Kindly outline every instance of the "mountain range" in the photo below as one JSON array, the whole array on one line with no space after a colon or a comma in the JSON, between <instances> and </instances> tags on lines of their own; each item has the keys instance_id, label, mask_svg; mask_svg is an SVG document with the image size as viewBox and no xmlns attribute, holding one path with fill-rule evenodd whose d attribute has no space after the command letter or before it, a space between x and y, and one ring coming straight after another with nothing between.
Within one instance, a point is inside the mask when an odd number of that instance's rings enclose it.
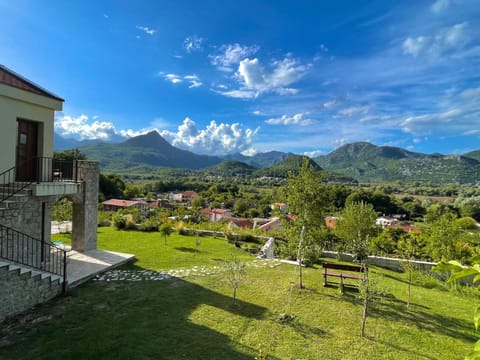
<instances>
[{"instance_id":1,"label":"mountain range","mask_svg":"<svg viewBox=\"0 0 480 360\"><path fill-rule=\"evenodd\" d=\"M224 157L201 155L172 146L156 130L115 144L100 142L85 145L75 146L90 159L99 161L103 172L132 173L153 173L160 167L196 169L203 169L210 172L263 176L277 176L284 177L288 171L299 167L303 160L303 156L276 151L261 153L251 156L245 156L241 154L231 154ZM365 182L393 181L397 180L406 181L440 183L475 183L480 181L480 150L460 155L426 154L409 151L398 147L377 146L364 141L345 145L328 154L314 158L313 161L324 170ZM55 149L62 149L57 144L57 137L55 137Z\"/></svg>"}]
</instances>

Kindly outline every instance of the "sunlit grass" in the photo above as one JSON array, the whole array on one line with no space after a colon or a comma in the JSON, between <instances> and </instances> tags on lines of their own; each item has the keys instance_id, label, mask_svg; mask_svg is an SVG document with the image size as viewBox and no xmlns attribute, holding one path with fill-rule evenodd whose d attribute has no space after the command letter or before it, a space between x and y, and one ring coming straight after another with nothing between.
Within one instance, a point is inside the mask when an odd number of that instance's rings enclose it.
<instances>
[{"instance_id":1,"label":"sunlit grass","mask_svg":"<svg viewBox=\"0 0 480 360\"><path fill-rule=\"evenodd\" d=\"M274 359L462 359L470 350L478 335L474 334L472 319L474 307L479 301L478 296L463 296L440 285L432 288L413 285L411 307L406 306L407 287L405 275L374 267L369 270L379 296L372 306L367 321L365 338L360 337L362 306L355 288L351 287L342 296L336 286L323 288L320 268L308 268L304 270L305 291L295 286L298 281L298 269L290 265L276 267L248 268L246 281L238 289L239 306L232 306L232 291L222 274L155 281L129 282L125 281L91 282L73 290L66 296L39 307L23 318L3 327L0 334L6 339L0 347L0 359L15 359L252 359L262 353ZM139 262L129 266L130 270L174 268L217 264L217 260L238 250L224 240L203 238L199 249L206 253L174 249L181 247L197 249L194 237L171 236L166 247L159 235L134 232L117 232L111 229L100 229L98 247L136 254ZM235 252L244 259L249 259L248 255Z\"/></svg>"}]
</instances>

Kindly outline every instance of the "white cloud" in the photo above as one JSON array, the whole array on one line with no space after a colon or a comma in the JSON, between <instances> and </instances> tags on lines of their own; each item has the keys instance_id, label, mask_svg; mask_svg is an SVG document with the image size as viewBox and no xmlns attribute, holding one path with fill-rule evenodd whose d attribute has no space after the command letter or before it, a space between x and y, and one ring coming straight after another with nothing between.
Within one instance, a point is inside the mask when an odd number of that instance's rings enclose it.
<instances>
[{"instance_id":1,"label":"white cloud","mask_svg":"<svg viewBox=\"0 0 480 360\"><path fill-rule=\"evenodd\" d=\"M326 109L328 109L333 108L336 104L337 106L337 102L334 100L330 101L329 101L322 104L322 107Z\"/></svg>"},{"instance_id":2,"label":"white cloud","mask_svg":"<svg viewBox=\"0 0 480 360\"><path fill-rule=\"evenodd\" d=\"M153 35L156 33L156 30L145 26L136 26L137 29L143 31L144 33L152 36Z\"/></svg>"},{"instance_id":3,"label":"white cloud","mask_svg":"<svg viewBox=\"0 0 480 360\"><path fill-rule=\"evenodd\" d=\"M271 118L264 121L268 124L273 125L290 125L307 126L312 124L314 120L307 118L306 117L307 113L298 113L292 116L284 115L278 118Z\"/></svg>"},{"instance_id":4,"label":"white cloud","mask_svg":"<svg viewBox=\"0 0 480 360\"><path fill-rule=\"evenodd\" d=\"M326 152L319 150L314 150L312 151L308 151L303 153L304 155L309 157L311 158L315 158L319 156L324 154Z\"/></svg>"},{"instance_id":5,"label":"white cloud","mask_svg":"<svg viewBox=\"0 0 480 360\"><path fill-rule=\"evenodd\" d=\"M174 84L180 83L182 82L182 78L178 75L170 73L165 75L164 78Z\"/></svg>"},{"instance_id":6,"label":"white cloud","mask_svg":"<svg viewBox=\"0 0 480 360\"><path fill-rule=\"evenodd\" d=\"M355 106L347 108L346 108L339 111L338 113L339 115L351 117L351 116L359 114L365 114L368 112L369 108L369 106Z\"/></svg>"},{"instance_id":7,"label":"white cloud","mask_svg":"<svg viewBox=\"0 0 480 360\"><path fill-rule=\"evenodd\" d=\"M203 50L202 43L203 43L205 39L194 35L187 37L184 41L183 46L186 52L189 53L196 51L200 51Z\"/></svg>"},{"instance_id":8,"label":"white cloud","mask_svg":"<svg viewBox=\"0 0 480 360\"><path fill-rule=\"evenodd\" d=\"M241 61L249 56L253 55L259 50L259 46L242 46L236 42L235 44L223 45L219 48L220 54L212 55L209 56L212 64L216 66L219 70L224 71L231 72L235 69L231 66L237 66Z\"/></svg>"},{"instance_id":9,"label":"white cloud","mask_svg":"<svg viewBox=\"0 0 480 360\"><path fill-rule=\"evenodd\" d=\"M428 114L413 116L407 118L400 124L402 128L405 132L415 133L430 132L433 130L438 129L439 125L440 127L447 126L450 128L455 127L456 123L460 125L456 120L465 113L461 109L455 108L443 112Z\"/></svg>"},{"instance_id":10,"label":"white cloud","mask_svg":"<svg viewBox=\"0 0 480 360\"><path fill-rule=\"evenodd\" d=\"M188 83L188 88L196 88L202 86L203 84L197 75L187 75L183 76L176 74L171 73L167 74L160 72L159 75L164 77L164 79L172 83L173 84L178 84L184 82L184 81Z\"/></svg>"},{"instance_id":11,"label":"white cloud","mask_svg":"<svg viewBox=\"0 0 480 360\"><path fill-rule=\"evenodd\" d=\"M262 111L258 110L256 110L252 112L252 114L257 116L261 116L265 115Z\"/></svg>"},{"instance_id":12,"label":"white cloud","mask_svg":"<svg viewBox=\"0 0 480 360\"><path fill-rule=\"evenodd\" d=\"M247 99L257 97L263 93L272 92L276 93L280 95L294 94L299 91L289 86L302 78L310 66L299 64L297 60L288 57L280 61L276 61L272 63L270 72L264 69L257 58L252 59L246 58L241 61L239 65L238 70L235 75L237 79L241 84L241 88L235 90L219 92L223 95L231 97L243 98Z\"/></svg>"},{"instance_id":13,"label":"white cloud","mask_svg":"<svg viewBox=\"0 0 480 360\"><path fill-rule=\"evenodd\" d=\"M244 130L239 123L227 124L222 123L218 124L213 120L203 129L199 130L194 121L187 117L178 128L177 132L164 131L160 132L162 136L171 141L172 145L198 153L204 154L217 155L240 152L245 153L250 153L254 152L253 145L253 140L257 134L258 128L254 130L248 128Z\"/></svg>"},{"instance_id":14,"label":"white cloud","mask_svg":"<svg viewBox=\"0 0 480 360\"><path fill-rule=\"evenodd\" d=\"M131 136L127 134L139 133L143 133L145 130L138 132L129 129L127 130L117 131L113 123L111 122L94 120L98 117L92 117L92 121L88 116L83 114L77 117L66 115L63 113L58 113L55 118L54 127L55 132L64 137L69 138L73 138L81 140L104 140L102 141L119 140L120 137Z\"/></svg>"},{"instance_id":15,"label":"white cloud","mask_svg":"<svg viewBox=\"0 0 480 360\"><path fill-rule=\"evenodd\" d=\"M360 122L364 122L379 121L384 121L392 119L392 116L388 115L368 115L359 119Z\"/></svg>"},{"instance_id":16,"label":"white cloud","mask_svg":"<svg viewBox=\"0 0 480 360\"><path fill-rule=\"evenodd\" d=\"M432 4L431 9L434 13L438 13L442 12L447 9L450 5L450 0L437 0Z\"/></svg>"},{"instance_id":17,"label":"white cloud","mask_svg":"<svg viewBox=\"0 0 480 360\"><path fill-rule=\"evenodd\" d=\"M416 57L422 54L426 54L435 57L450 51L460 49L469 41L469 37L467 33L468 24L466 21L462 23L456 24L449 28L443 29L433 36L428 36L408 37L402 44L404 54L408 54Z\"/></svg>"}]
</instances>

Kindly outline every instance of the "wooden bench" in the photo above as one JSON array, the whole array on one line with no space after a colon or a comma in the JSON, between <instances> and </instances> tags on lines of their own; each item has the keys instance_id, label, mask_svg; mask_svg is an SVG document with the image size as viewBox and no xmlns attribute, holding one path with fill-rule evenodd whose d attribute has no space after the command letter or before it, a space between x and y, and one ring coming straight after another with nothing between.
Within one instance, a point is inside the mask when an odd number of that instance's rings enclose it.
<instances>
[{"instance_id":1,"label":"wooden bench","mask_svg":"<svg viewBox=\"0 0 480 360\"><path fill-rule=\"evenodd\" d=\"M323 267L324 286L328 285L328 276L336 277L340 278L340 287L343 292L344 280L345 279L363 280L366 276L369 269L365 266L354 265L348 264L344 264L332 263L324 262ZM348 271L348 273L340 272L330 271L330 269L342 271ZM363 273L363 275L357 274L352 273Z\"/></svg>"}]
</instances>

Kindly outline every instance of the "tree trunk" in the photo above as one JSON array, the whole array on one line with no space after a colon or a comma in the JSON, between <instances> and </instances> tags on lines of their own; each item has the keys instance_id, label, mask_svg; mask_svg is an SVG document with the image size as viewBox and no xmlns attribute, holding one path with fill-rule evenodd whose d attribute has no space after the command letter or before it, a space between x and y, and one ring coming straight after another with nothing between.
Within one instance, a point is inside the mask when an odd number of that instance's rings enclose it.
<instances>
[{"instance_id":1,"label":"tree trunk","mask_svg":"<svg viewBox=\"0 0 480 360\"><path fill-rule=\"evenodd\" d=\"M367 316L368 306L368 282L366 285L364 301L363 308L362 320L361 335L363 338L365 335L365 328Z\"/></svg>"},{"instance_id":2,"label":"tree trunk","mask_svg":"<svg viewBox=\"0 0 480 360\"><path fill-rule=\"evenodd\" d=\"M411 291L412 273L413 272L412 265L413 265L409 260L408 269L409 273L408 280L408 290L407 303L407 307L411 306L410 305Z\"/></svg>"},{"instance_id":3,"label":"tree trunk","mask_svg":"<svg viewBox=\"0 0 480 360\"><path fill-rule=\"evenodd\" d=\"M302 289L303 289L303 284L302 267L302 259L299 259L299 288Z\"/></svg>"}]
</instances>

